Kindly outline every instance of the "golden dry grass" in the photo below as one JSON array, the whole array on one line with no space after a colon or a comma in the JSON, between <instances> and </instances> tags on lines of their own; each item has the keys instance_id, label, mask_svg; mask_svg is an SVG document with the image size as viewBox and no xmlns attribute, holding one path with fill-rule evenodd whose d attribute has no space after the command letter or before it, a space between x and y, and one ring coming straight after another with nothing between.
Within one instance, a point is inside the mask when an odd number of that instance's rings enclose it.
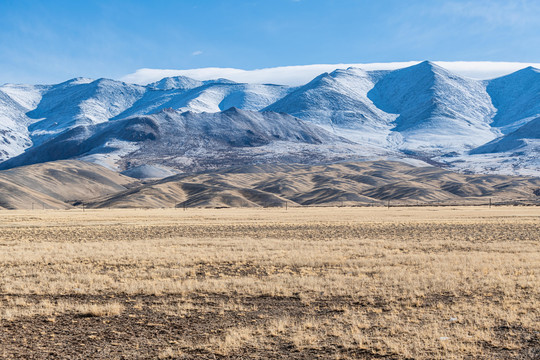
<instances>
[{"instance_id":1,"label":"golden dry grass","mask_svg":"<svg viewBox=\"0 0 540 360\"><path fill-rule=\"evenodd\" d=\"M533 207L466 208L328 208L187 210L33 211L0 212L0 351L0 356L45 358L52 353L61 358L256 358L393 358L397 359L538 358L540 349L540 209Z\"/></svg>"}]
</instances>

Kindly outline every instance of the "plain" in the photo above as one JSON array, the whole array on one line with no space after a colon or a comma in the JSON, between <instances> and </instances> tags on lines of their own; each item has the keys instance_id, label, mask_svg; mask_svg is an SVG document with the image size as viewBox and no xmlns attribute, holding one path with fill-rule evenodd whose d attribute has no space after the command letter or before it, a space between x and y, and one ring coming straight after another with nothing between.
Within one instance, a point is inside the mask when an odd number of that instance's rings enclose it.
<instances>
[{"instance_id":1,"label":"plain","mask_svg":"<svg viewBox=\"0 0 540 360\"><path fill-rule=\"evenodd\" d=\"M540 354L540 213L537 207L353 208L336 206L331 208L247 209L224 209L78 210L0 211L0 358L143 358L236 359L255 358L334 359L383 358L387 359L538 358Z\"/></svg>"}]
</instances>

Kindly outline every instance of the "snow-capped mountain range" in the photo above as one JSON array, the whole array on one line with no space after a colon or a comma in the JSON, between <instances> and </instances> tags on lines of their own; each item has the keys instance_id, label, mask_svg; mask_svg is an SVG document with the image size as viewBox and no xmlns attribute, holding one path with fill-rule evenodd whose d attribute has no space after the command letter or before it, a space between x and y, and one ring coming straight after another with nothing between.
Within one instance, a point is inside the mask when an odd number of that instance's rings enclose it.
<instances>
[{"instance_id":1,"label":"snow-capped mountain range","mask_svg":"<svg viewBox=\"0 0 540 360\"><path fill-rule=\"evenodd\" d=\"M531 67L491 80L475 80L458 75L427 61L403 69L379 71L369 71L353 68L321 74L305 85L296 87L270 84L243 84L224 79L200 81L181 76L168 78L143 86L106 79L73 79L57 85L0 85L0 168L64 159L79 159L100 163L123 172L142 167L164 173L201 170L240 164L281 161L310 163L362 158L413 158L436 163L463 171L540 175L540 70Z\"/></svg>"}]
</instances>

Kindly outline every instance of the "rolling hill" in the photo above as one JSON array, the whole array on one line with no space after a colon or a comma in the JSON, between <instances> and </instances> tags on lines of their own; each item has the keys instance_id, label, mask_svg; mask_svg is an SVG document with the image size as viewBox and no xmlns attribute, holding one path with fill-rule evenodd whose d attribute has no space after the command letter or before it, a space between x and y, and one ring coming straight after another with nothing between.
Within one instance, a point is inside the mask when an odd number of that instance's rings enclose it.
<instances>
[{"instance_id":1,"label":"rolling hill","mask_svg":"<svg viewBox=\"0 0 540 360\"><path fill-rule=\"evenodd\" d=\"M120 192L126 190L128 186L135 184L137 180L124 176L98 165L80 161L58 161L26 166L0 172L0 209L66 209L71 208L81 200Z\"/></svg>"},{"instance_id":2,"label":"rolling hill","mask_svg":"<svg viewBox=\"0 0 540 360\"><path fill-rule=\"evenodd\" d=\"M246 207L288 206L335 206L384 205L389 201L395 204L407 205L426 204L463 204L486 203L489 197L496 201L507 201L526 198L534 202L539 200L535 193L540 187L540 178L493 175L464 175L433 167L419 167L395 161L366 161L337 163L317 166L278 164L237 167L225 170L191 175L178 175L148 183L111 195L89 201L87 206L96 207Z\"/></svg>"}]
</instances>

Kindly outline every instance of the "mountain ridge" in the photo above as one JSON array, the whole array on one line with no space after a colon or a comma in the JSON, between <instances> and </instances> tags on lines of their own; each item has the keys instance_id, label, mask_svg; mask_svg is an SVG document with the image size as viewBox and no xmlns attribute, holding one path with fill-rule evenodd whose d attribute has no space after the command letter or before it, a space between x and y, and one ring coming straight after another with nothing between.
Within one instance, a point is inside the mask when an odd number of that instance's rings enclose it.
<instances>
[{"instance_id":1,"label":"mountain ridge","mask_svg":"<svg viewBox=\"0 0 540 360\"><path fill-rule=\"evenodd\" d=\"M97 131L100 123L118 137L102 135L109 140L85 152L84 158L116 168L120 160L122 168L139 149L130 138L134 133L124 136L107 123L138 117L152 116L170 108L183 112L199 113L198 120L211 128L217 125L224 127L213 114L223 113L232 108L262 113L269 111L293 116L280 126L298 130L295 118L318 128L324 138L320 142L331 146L340 156L361 157L372 156L417 157L465 170L478 171L477 162L482 146L495 142L523 127L540 116L540 71L531 66L508 75L490 80L476 80L457 75L429 61L425 61L402 69L377 71L354 68L340 69L321 74L303 86L296 87L268 84L246 84L223 79L200 81L183 76L165 78L145 86L130 84L116 80L76 78L54 85L0 85L0 159L8 162L2 166L20 162L8 160L26 153L22 158L30 159L36 148L54 139L62 141L69 137L72 145L88 131ZM503 157L507 163L514 163L505 172L540 171L534 159L538 147L526 145L515 160L511 152L483 153L482 164L492 161L493 165L483 167L481 171L499 171L496 163ZM268 160L278 153L285 159L288 151L297 155L303 151L297 145L281 149L263 143L249 148L252 153L255 148ZM233 159L245 159L245 147L235 147L231 142L226 152ZM236 138L245 128L231 127L225 137ZM177 141L192 136L191 129L185 128L183 133L176 131ZM323 152L317 151L316 159L335 158L329 150ZM155 150L152 166L168 165L159 163ZM169 157L183 157L181 153L175 155L167 152ZM107 151L116 154L103 158ZM62 147L57 145L55 152L62 152ZM212 132L205 134L206 139L212 138ZM132 126L150 126L147 122ZM216 124L210 124L209 119L217 120ZM184 162L194 161L184 157Z\"/></svg>"},{"instance_id":2,"label":"mountain ridge","mask_svg":"<svg viewBox=\"0 0 540 360\"><path fill-rule=\"evenodd\" d=\"M332 158L340 160L358 153L357 144L329 133L323 129L302 121L287 114L280 114L272 112L256 112L230 108L218 113L181 112L171 109L164 109L155 114L131 117L90 125L83 125L72 128L25 152L0 164L0 169L4 169L50 161L72 159L81 159L98 163L122 171L145 164L170 167L186 171L195 171L240 163L285 159L289 161L304 161L309 162L316 158L328 159Z\"/></svg>"}]
</instances>

